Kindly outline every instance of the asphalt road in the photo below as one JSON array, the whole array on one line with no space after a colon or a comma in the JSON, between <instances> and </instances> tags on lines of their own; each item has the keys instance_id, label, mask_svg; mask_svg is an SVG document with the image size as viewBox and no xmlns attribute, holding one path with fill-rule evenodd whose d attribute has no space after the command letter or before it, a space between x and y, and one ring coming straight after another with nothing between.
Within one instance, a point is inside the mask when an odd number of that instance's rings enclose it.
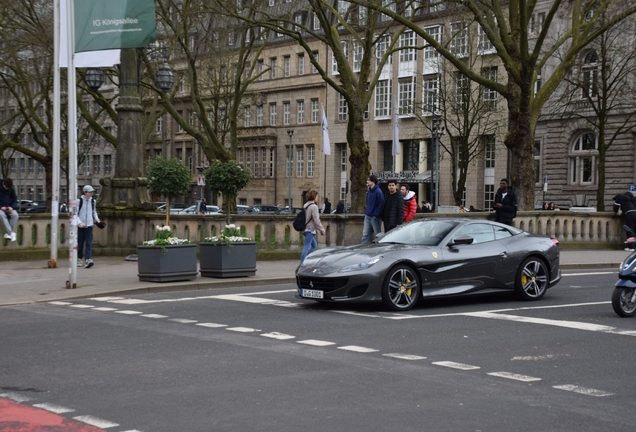
<instances>
[{"instance_id":1,"label":"asphalt road","mask_svg":"<svg viewBox=\"0 0 636 432\"><path fill-rule=\"evenodd\" d=\"M0 398L14 399L26 406L43 405L72 410L59 414L70 420L77 418L106 431L189 431L501 431L587 431L632 430L636 391L631 380L636 342L636 320L616 317L609 303L617 272L613 269L585 272L566 271L563 280L539 302L520 302L508 295L429 301L406 313L384 312L380 306L324 305L293 298L294 285L168 293L7 307L0 308Z\"/></svg>"}]
</instances>

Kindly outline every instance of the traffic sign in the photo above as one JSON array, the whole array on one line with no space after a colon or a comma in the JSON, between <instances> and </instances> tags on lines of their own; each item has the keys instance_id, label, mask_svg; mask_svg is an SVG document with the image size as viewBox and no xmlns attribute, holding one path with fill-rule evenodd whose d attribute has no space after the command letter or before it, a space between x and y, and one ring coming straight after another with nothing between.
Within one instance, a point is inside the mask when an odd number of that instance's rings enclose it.
<instances>
[{"instance_id":1,"label":"traffic sign","mask_svg":"<svg viewBox=\"0 0 636 432\"><path fill-rule=\"evenodd\" d=\"M628 186L628 190L631 192L636 192L636 184L629 184Z\"/></svg>"},{"instance_id":2,"label":"traffic sign","mask_svg":"<svg viewBox=\"0 0 636 432\"><path fill-rule=\"evenodd\" d=\"M205 186L205 176L199 175L197 179L197 185L200 186Z\"/></svg>"}]
</instances>

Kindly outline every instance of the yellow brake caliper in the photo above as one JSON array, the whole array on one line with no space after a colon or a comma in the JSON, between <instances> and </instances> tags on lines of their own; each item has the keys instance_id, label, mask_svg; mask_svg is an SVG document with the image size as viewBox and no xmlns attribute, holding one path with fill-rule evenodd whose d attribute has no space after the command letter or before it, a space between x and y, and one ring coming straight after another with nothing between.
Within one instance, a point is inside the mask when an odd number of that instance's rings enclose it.
<instances>
[{"instance_id":1,"label":"yellow brake caliper","mask_svg":"<svg viewBox=\"0 0 636 432\"><path fill-rule=\"evenodd\" d=\"M409 288L405 290L408 296L410 297L412 292L412 288ZM411 281L408 277L407 275L406 279L406 283L409 284L411 283Z\"/></svg>"}]
</instances>

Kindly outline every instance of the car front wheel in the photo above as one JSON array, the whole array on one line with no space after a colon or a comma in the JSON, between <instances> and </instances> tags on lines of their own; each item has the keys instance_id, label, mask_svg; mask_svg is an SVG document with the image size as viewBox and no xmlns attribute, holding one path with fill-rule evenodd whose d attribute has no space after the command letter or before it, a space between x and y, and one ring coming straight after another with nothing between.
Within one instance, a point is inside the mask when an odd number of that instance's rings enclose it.
<instances>
[{"instance_id":1,"label":"car front wheel","mask_svg":"<svg viewBox=\"0 0 636 432\"><path fill-rule=\"evenodd\" d=\"M382 290L382 300L386 307L392 310L399 311L403 311L411 309L416 303L420 296L420 285L418 275L409 266L400 265L391 269L388 273L385 279Z\"/></svg>"},{"instance_id":2,"label":"car front wheel","mask_svg":"<svg viewBox=\"0 0 636 432\"><path fill-rule=\"evenodd\" d=\"M516 295L523 300L538 300L544 295L548 287L549 281L549 272L544 262L538 258L530 257L523 261L517 272L515 288Z\"/></svg>"}]
</instances>

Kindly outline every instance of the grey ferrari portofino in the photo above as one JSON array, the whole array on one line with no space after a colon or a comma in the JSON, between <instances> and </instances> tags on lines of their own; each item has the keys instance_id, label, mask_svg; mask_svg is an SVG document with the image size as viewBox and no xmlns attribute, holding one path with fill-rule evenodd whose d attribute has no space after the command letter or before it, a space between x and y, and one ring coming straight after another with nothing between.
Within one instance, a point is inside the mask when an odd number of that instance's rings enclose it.
<instances>
[{"instance_id":1,"label":"grey ferrari portofino","mask_svg":"<svg viewBox=\"0 0 636 432\"><path fill-rule=\"evenodd\" d=\"M422 298L491 293L511 291L524 300L538 300L561 279L558 242L546 236L536 235L492 221L468 219L431 219L417 220L394 229L370 244L322 249L307 256L296 272L297 297L326 302L382 301L390 310L409 310Z\"/></svg>"}]
</instances>

